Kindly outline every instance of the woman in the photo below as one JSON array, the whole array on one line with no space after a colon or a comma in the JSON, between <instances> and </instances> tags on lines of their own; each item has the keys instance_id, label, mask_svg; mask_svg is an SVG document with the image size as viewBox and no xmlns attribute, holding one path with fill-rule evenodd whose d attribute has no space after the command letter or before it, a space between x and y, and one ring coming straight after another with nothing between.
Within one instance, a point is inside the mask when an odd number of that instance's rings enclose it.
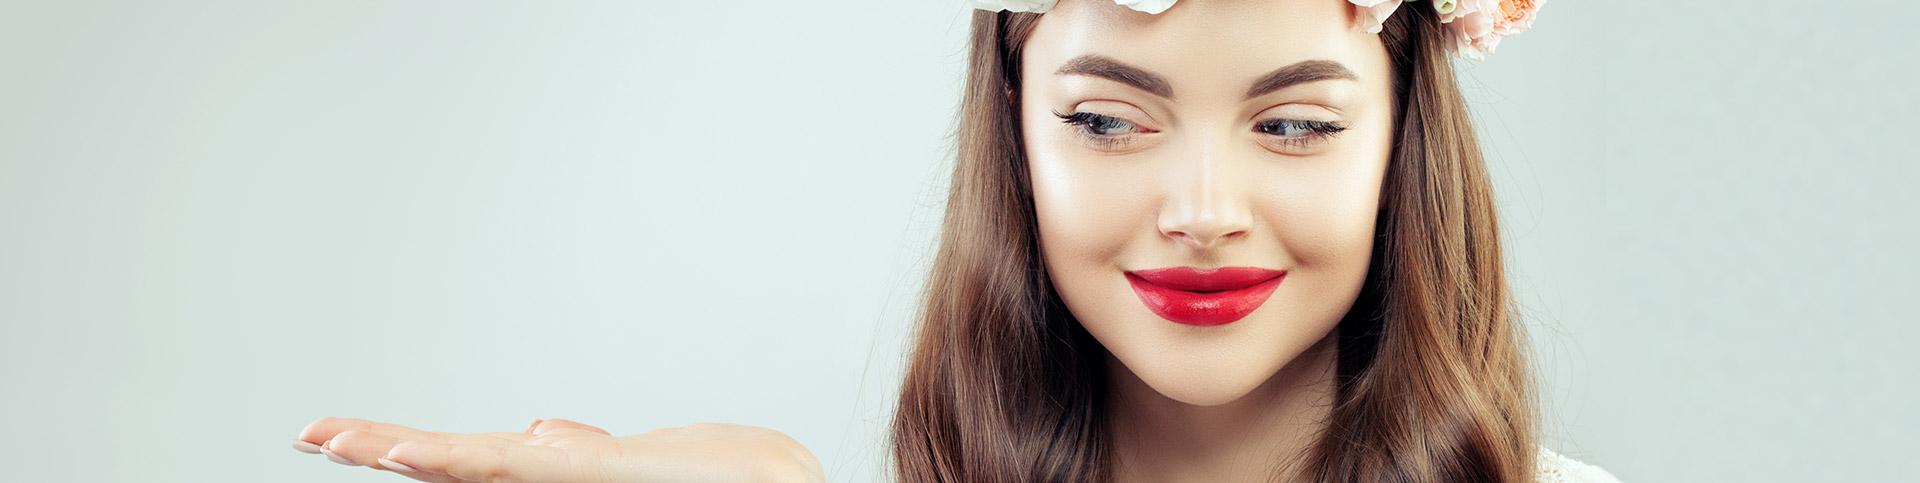
<instances>
[{"instance_id":1,"label":"woman","mask_svg":"<svg viewBox=\"0 0 1920 483\"><path fill-rule=\"evenodd\" d=\"M1609 474L1535 447L1535 414L1521 331L1507 294L1488 178L1447 55L1478 57L1531 22L1534 1L1409 2L1393 0L1066 0L977 2L957 160L940 249L921 310L918 337L894 422L892 454L900 481L1614 481ZM792 439L763 428L707 423L619 438L593 427L561 420L539 421L522 433L447 435L358 420L324 419L303 430L296 448L428 481L824 481L820 465Z\"/></svg>"}]
</instances>

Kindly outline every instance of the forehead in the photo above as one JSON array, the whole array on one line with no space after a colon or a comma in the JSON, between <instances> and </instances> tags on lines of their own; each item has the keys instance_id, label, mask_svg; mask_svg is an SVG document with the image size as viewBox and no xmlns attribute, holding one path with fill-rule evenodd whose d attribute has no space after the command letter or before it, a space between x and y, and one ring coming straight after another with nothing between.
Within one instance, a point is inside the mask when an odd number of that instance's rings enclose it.
<instances>
[{"instance_id":1,"label":"forehead","mask_svg":"<svg viewBox=\"0 0 1920 483\"><path fill-rule=\"evenodd\" d=\"M1054 9L1042 15L1024 46L1022 79L1045 81L1068 60L1087 54L1100 54L1165 76L1181 95L1223 89L1238 94L1251 81L1276 68L1307 60L1331 60L1344 65L1368 85L1386 80L1386 52L1378 36L1359 29L1347 0L1183 0L1158 16L1135 11L1108 0L1061 0Z\"/></svg>"}]
</instances>

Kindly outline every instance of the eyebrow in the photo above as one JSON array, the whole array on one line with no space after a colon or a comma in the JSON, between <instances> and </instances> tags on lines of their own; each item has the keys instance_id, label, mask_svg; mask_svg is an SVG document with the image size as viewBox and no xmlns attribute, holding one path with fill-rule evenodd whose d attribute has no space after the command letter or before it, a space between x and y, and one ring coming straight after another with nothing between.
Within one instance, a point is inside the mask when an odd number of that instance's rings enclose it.
<instances>
[{"instance_id":1,"label":"eyebrow","mask_svg":"<svg viewBox=\"0 0 1920 483\"><path fill-rule=\"evenodd\" d=\"M1163 98L1170 99L1174 97L1172 87L1163 77L1150 71L1124 63L1114 59L1096 54L1086 54L1068 61L1057 71L1055 75L1085 75L1105 78L1126 84ZM1295 85L1328 80L1358 81L1358 76L1339 62L1328 60L1306 60L1274 70L1253 82L1245 97L1250 99Z\"/></svg>"}]
</instances>

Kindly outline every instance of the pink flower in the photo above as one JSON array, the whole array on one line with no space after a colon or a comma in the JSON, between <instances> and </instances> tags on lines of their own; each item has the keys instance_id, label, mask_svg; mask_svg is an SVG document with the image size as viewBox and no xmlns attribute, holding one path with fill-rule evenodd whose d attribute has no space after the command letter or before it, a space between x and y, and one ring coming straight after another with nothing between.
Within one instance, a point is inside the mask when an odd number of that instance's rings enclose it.
<instances>
[{"instance_id":1,"label":"pink flower","mask_svg":"<svg viewBox=\"0 0 1920 483\"><path fill-rule=\"evenodd\" d=\"M1501 2L1502 12L1499 23L1495 27L1497 32L1504 36L1510 37L1521 33L1530 28L1533 23L1536 13L1545 0L1508 0Z\"/></svg>"},{"instance_id":2,"label":"pink flower","mask_svg":"<svg viewBox=\"0 0 1920 483\"><path fill-rule=\"evenodd\" d=\"M1535 13L1544 0L1461 0L1452 10L1442 16L1452 43L1450 48L1458 55L1478 61L1484 60L1484 55L1493 53L1501 38L1518 35L1531 26Z\"/></svg>"}]
</instances>

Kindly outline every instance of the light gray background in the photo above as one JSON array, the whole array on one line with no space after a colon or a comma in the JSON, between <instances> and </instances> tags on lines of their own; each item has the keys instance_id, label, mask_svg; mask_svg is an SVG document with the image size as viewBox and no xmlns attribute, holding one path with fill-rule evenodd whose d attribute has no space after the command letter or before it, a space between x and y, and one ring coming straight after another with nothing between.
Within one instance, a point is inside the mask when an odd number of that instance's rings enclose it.
<instances>
[{"instance_id":1,"label":"light gray background","mask_svg":"<svg viewBox=\"0 0 1920 483\"><path fill-rule=\"evenodd\" d=\"M769 426L795 436L824 460L834 481L879 480L885 431L912 309L939 217L964 57L965 1L545 2L363 0L318 2L0 2L0 368L1 456L11 481L407 481L294 452L287 445L305 423L323 416L361 417L454 432L518 431L534 418L571 417L627 434L706 419ZM1914 300L1916 180L1913 5L1909 2L1703 2L1554 0L1532 32L1508 41L1486 64L1462 64L1502 203L1514 282L1537 342L1551 445L1632 481L1887 481L1907 478L1915 411L1915 319L1900 302Z\"/></svg>"}]
</instances>

